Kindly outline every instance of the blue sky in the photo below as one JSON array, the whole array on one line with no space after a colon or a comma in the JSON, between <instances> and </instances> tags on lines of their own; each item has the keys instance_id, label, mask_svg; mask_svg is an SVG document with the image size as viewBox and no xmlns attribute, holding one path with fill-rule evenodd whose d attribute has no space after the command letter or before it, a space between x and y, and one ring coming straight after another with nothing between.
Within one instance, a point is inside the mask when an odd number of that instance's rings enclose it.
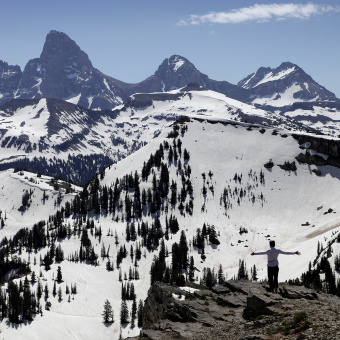
<instances>
[{"instance_id":1,"label":"blue sky","mask_svg":"<svg viewBox=\"0 0 340 340\"><path fill-rule=\"evenodd\" d=\"M208 75L211 79L226 80L234 84L262 66L276 67L285 61L290 61L299 65L319 83L340 97L340 2L335 0L315 1L294 1L198 0L120 0L99 0L86 2L82 0L61 0L50 2L39 0L21 0L14 2L8 1L2 5L0 25L0 59L12 65L19 64L23 69L29 59L39 57L47 34L51 30L56 30L66 33L87 53L94 66L107 75L126 82L138 82L153 74L164 59L174 54L179 54L188 59L202 72Z\"/></svg>"}]
</instances>

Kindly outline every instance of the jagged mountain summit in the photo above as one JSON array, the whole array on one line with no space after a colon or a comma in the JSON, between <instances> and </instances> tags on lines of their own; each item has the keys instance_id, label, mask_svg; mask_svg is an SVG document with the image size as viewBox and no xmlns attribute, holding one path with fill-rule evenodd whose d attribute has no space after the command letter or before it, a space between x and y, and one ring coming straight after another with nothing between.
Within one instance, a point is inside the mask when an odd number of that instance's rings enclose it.
<instances>
[{"instance_id":1,"label":"jagged mountain summit","mask_svg":"<svg viewBox=\"0 0 340 340\"><path fill-rule=\"evenodd\" d=\"M98 70L94 68L86 53L80 49L78 45L65 34L57 31L51 31L47 36L42 52L39 58L32 59L27 64L23 72L21 80L19 84L18 89L15 93L15 98L22 99L43 98L59 98L87 108L104 108L112 107L122 102L119 88L115 90L114 80L104 75Z\"/></svg>"},{"instance_id":2,"label":"jagged mountain summit","mask_svg":"<svg viewBox=\"0 0 340 340\"><path fill-rule=\"evenodd\" d=\"M202 73L187 59L178 55L174 55L169 58L166 58L161 64L153 76L140 83L133 89L135 93L146 92L144 93L157 92L164 92L182 88L191 83L195 83L205 87L207 89L222 93L232 98L243 101L247 98L246 91L241 88L226 81L216 81L211 79L206 75Z\"/></svg>"},{"instance_id":3,"label":"jagged mountain summit","mask_svg":"<svg viewBox=\"0 0 340 340\"><path fill-rule=\"evenodd\" d=\"M19 66L12 66L4 62L0 62L0 105L12 99L58 98L93 110L112 109L126 100L131 94L140 93L164 92L184 87L189 83L197 83L209 89L226 95L234 99L253 104L280 107L299 102L319 100L323 102L338 101L334 94L318 84L298 66L287 62L275 69L261 68L235 85L225 81L217 81L200 72L189 60L179 55L174 55L164 60L153 75L136 84L129 84L106 75L101 72L93 66L87 54L69 37L64 33L53 30L48 33L40 57L30 60L22 73Z\"/></svg>"},{"instance_id":4,"label":"jagged mountain summit","mask_svg":"<svg viewBox=\"0 0 340 340\"><path fill-rule=\"evenodd\" d=\"M20 99L51 98L57 98L91 109L111 109L120 104L132 94L140 92L156 92L167 91L180 88L192 82L197 82L211 89L241 100L246 98L245 91L237 86L224 81L219 82L210 79L205 75L198 71L190 61L178 55L174 55L164 60L155 73L143 81L136 84L128 84L108 76L94 68L87 54L71 39L64 33L53 30L48 34L40 57L30 60L22 73L18 66L11 66L4 62L0 63L0 70L3 69L2 76L0 103L4 103L13 98Z\"/></svg>"},{"instance_id":5,"label":"jagged mountain summit","mask_svg":"<svg viewBox=\"0 0 340 340\"><path fill-rule=\"evenodd\" d=\"M253 104L263 105L277 107L289 106L297 102L311 102L320 101L325 102L334 101L338 101L334 94L316 82L297 65L289 62L284 62L278 68L262 67L239 82L238 85L243 88L249 90L249 96L248 101Z\"/></svg>"}]
</instances>

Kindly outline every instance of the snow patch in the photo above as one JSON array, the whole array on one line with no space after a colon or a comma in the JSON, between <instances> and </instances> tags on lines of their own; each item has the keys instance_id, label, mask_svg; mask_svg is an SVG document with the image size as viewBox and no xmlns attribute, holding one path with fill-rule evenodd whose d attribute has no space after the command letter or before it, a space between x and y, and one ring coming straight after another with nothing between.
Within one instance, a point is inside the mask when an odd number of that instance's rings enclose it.
<instances>
[{"instance_id":1,"label":"snow patch","mask_svg":"<svg viewBox=\"0 0 340 340\"><path fill-rule=\"evenodd\" d=\"M176 72L177 72L177 71L185 62L184 60L179 58L176 56L173 63L173 71Z\"/></svg>"},{"instance_id":2,"label":"snow patch","mask_svg":"<svg viewBox=\"0 0 340 340\"><path fill-rule=\"evenodd\" d=\"M67 99L66 101L73 104L77 105L81 96L81 94L80 92L77 96Z\"/></svg>"},{"instance_id":3,"label":"snow patch","mask_svg":"<svg viewBox=\"0 0 340 340\"><path fill-rule=\"evenodd\" d=\"M195 288L189 287L183 286L185 287L179 287L180 289L190 293L194 293L195 292L200 290Z\"/></svg>"},{"instance_id":4,"label":"snow patch","mask_svg":"<svg viewBox=\"0 0 340 340\"><path fill-rule=\"evenodd\" d=\"M176 300L180 301L184 301L185 300L185 296L184 295L180 295L178 294L172 293L172 297Z\"/></svg>"},{"instance_id":5,"label":"snow patch","mask_svg":"<svg viewBox=\"0 0 340 340\"><path fill-rule=\"evenodd\" d=\"M294 67L283 70L275 74L272 72L269 73L264 76L264 78L255 85L252 87L256 87L259 86L259 85L267 82L274 81L281 79L283 79L286 77L295 70L295 65Z\"/></svg>"}]
</instances>

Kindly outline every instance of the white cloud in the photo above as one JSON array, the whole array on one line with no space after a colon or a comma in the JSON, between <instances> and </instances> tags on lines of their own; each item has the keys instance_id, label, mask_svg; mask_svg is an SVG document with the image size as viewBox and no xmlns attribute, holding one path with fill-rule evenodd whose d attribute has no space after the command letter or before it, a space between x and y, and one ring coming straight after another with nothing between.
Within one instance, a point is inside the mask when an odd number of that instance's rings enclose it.
<instances>
[{"instance_id":1,"label":"white cloud","mask_svg":"<svg viewBox=\"0 0 340 340\"><path fill-rule=\"evenodd\" d=\"M189 19L180 21L177 25L197 25L205 23L211 23L232 24L248 22L265 22L273 20L300 19L298 20L308 19L313 16L320 15L329 12L340 12L340 6L332 6L313 4L314 3L304 4L288 3L286 4L256 4L252 6L233 10L229 12L211 12L207 14L199 16L200 15L191 15Z\"/></svg>"}]
</instances>

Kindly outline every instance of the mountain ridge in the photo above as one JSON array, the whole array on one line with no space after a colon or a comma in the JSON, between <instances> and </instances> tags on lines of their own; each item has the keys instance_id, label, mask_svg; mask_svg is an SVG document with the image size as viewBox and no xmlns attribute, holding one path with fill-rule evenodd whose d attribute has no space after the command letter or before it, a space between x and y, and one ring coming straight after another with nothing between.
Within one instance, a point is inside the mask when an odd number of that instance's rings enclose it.
<instances>
[{"instance_id":1,"label":"mountain ridge","mask_svg":"<svg viewBox=\"0 0 340 340\"><path fill-rule=\"evenodd\" d=\"M222 93L230 97L244 102L261 105L285 106L286 102L277 100L287 86L277 81L265 82L258 86L253 87L249 85L256 79L255 74L265 72L269 73L288 65L294 65L286 61L275 69L261 67L258 71L240 81L236 86L226 81L219 81L211 79L206 75L202 73L187 59L179 55L174 55L164 59L157 69L154 74L137 83L131 84L104 74L93 66L87 54L71 39L64 33L52 30L47 35L40 57L30 60L23 71L16 66L11 66L2 61L0 67L3 71L3 75L0 79L0 104L14 98L23 99L47 97L53 97L68 101L92 109L112 109L123 102L132 94L143 92L162 92L177 89L185 86L189 83L197 83L211 90ZM320 93L319 100L328 101L339 101L334 94L318 84L300 68L296 66L304 75L301 79L307 80L308 88L299 80L299 87L294 88L294 93L290 95L290 100L294 100L293 95L297 96L296 101L305 100L309 101L316 98L316 94ZM270 95L271 100L267 101ZM251 83L250 78L254 78Z\"/></svg>"}]
</instances>

